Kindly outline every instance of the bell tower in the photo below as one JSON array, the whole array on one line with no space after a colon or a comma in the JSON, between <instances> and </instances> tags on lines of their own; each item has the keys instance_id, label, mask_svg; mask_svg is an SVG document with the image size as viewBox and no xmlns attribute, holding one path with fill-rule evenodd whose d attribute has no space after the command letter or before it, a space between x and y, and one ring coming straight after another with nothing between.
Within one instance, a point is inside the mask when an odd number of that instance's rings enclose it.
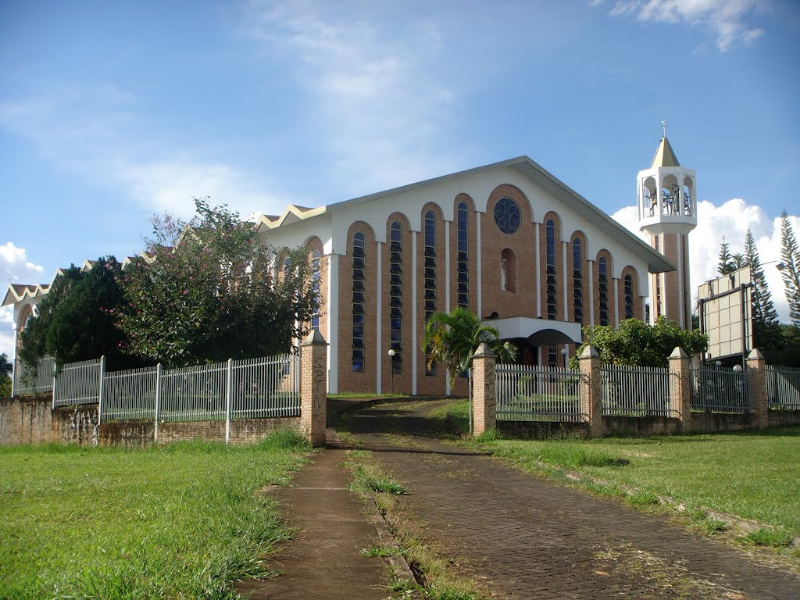
<instances>
[{"instance_id":1,"label":"bell tower","mask_svg":"<svg viewBox=\"0 0 800 600\"><path fill-rule=\"evenodd\" d=\"M675 265L675 271L650 275L650 323L653 324L658 316L665 316L684 329L691 329L691 284L689 262L689 246L688 235L696 226L696 171L681 166L666 136L666 123L662 122L664 133L655 154L651 167L638 173L637 183L638 197L639 229L650 236L650 245Z\"/></svg>"}]
</instances>

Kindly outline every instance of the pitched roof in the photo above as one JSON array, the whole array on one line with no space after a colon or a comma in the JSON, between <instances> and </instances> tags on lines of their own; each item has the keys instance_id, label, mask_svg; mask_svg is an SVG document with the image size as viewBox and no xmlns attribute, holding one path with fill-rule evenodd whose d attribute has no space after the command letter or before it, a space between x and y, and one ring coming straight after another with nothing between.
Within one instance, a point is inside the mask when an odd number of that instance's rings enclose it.
<instances>
[{"instance_id":1,"label":"pitched roof","mask_svg":"<svg viewBox=\"0 0 800 600\"><path fill-rule=\"evenodd\" d=\"M0 306L5 306L15 304L27 298L31 298L47 294L51 284L9 284L7 292Z\"/></svg>"},{"instance_id":2,"label":"pitched roof","mask_svg":"<svg viewBox=\"0 0 800 600\"><path fill-rule=\"evenodd\" d=\"M659 144L655 154L651 168L664 167L679 167L680 165L676 156L666 136L664 136Z\"/></svg>"},{"instance_id":3,"label":"pitched roof","mask_svg":"<svg viewBox=\"0 0 800 600\"><path fill-rule=\"evenodd\" d=\"M470 169L336 203L303 212L293 205L289 205L278 221L271 221L262 215L257 222L258 226L265 225L269 229L283 226L328 212L333 212L414 190L429 187L451 180L500 168L513 168L539 185L571 209L584 214L590 214L598 227L625 247L644 257L648 264L649 272L656 273L676 270L675 266L666 258L600 209L570 188L527 156L523 155L518 157L480 167ZM670 147L670 155L674 157Z\"/></svg>"}]
</instances>

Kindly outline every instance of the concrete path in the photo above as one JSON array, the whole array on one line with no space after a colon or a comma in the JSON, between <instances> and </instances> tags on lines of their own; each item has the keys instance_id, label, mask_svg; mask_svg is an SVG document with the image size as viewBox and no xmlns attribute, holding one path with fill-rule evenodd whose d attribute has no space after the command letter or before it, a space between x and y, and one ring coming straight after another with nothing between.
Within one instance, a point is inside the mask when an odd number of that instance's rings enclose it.
<instances>
[{"instance_id":1,"label":"concrete path","mask_svg":"<svg viewBox=\"0 0 800 600\"><path fill-rule=\"evenodd\" d=\"M346 427L366 449L372 450L395 479L410 487L410 495L401 498L402 507L417 518L425 536L466 569L493 597L518 599L577 598L707 598L736 600L800 598L800 578L705 536L686 531L663 516L643 514L614 499L597 497L506 466L499 460L475 454L437 440L431 429L434 423L425 413L442 402L382 404L350 415Z\"/></svg>"},{"instance_id":2,"label":"concrete path","mask_svg":"<svg viewBox=\"0 0 800 600\"><path fill-rule=\"evenodd\" d=\"M345 451L340 449L328 449L315 455L313 464L307 465L294 478L292 487L275 488L273 493L283 506L283 512L291 525L298 527L300 531L294 540L281 545L279 554L271 559L270 567L285 573L272 580L241 582L235 590L253 600L306 600L313 598L332 600L382 600L390 596L385 587L388 580L388 571L384 559L361 557L360 551L375 544L375 532L366 515L361 501L347 490L349 479L348 472L340 465L345 459Z\"/></svg>"}]
</instances>

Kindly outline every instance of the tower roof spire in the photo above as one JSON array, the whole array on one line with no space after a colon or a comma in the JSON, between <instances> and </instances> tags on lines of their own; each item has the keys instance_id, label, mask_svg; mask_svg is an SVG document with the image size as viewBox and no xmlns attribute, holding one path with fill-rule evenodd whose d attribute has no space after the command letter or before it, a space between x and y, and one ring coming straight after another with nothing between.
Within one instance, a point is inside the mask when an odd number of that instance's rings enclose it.
<instances>
[{"instance_id":1,"label":"tower roof spire","mask_svg":"<svg viewBox=\"0 0 800 600\"><path fill-rule=\"evenodd\" d=\"M664 125L664 130L665 134L660 142L655 154L651 167L651 168L664 167L676 167L680 166L679 162L666 136L666 125Z\"/></svg>"}]
</instances>

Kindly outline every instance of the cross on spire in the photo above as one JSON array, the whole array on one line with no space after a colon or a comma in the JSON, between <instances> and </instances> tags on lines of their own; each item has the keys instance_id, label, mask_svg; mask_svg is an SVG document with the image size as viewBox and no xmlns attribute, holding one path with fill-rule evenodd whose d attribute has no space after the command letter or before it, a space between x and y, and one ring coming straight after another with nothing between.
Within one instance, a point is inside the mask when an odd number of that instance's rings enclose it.
<instances>
[{"instance_id":1,"label":"cross on spire","mask_svg":"<svg viewBox=\"0 0 800 600\"><path fill-rule=\"evenodd\" d=\"M667 126L666 122L662 120L661 122L663 129L663 137L666 138L666 132Z\"/></svg>"}]
</instances>

